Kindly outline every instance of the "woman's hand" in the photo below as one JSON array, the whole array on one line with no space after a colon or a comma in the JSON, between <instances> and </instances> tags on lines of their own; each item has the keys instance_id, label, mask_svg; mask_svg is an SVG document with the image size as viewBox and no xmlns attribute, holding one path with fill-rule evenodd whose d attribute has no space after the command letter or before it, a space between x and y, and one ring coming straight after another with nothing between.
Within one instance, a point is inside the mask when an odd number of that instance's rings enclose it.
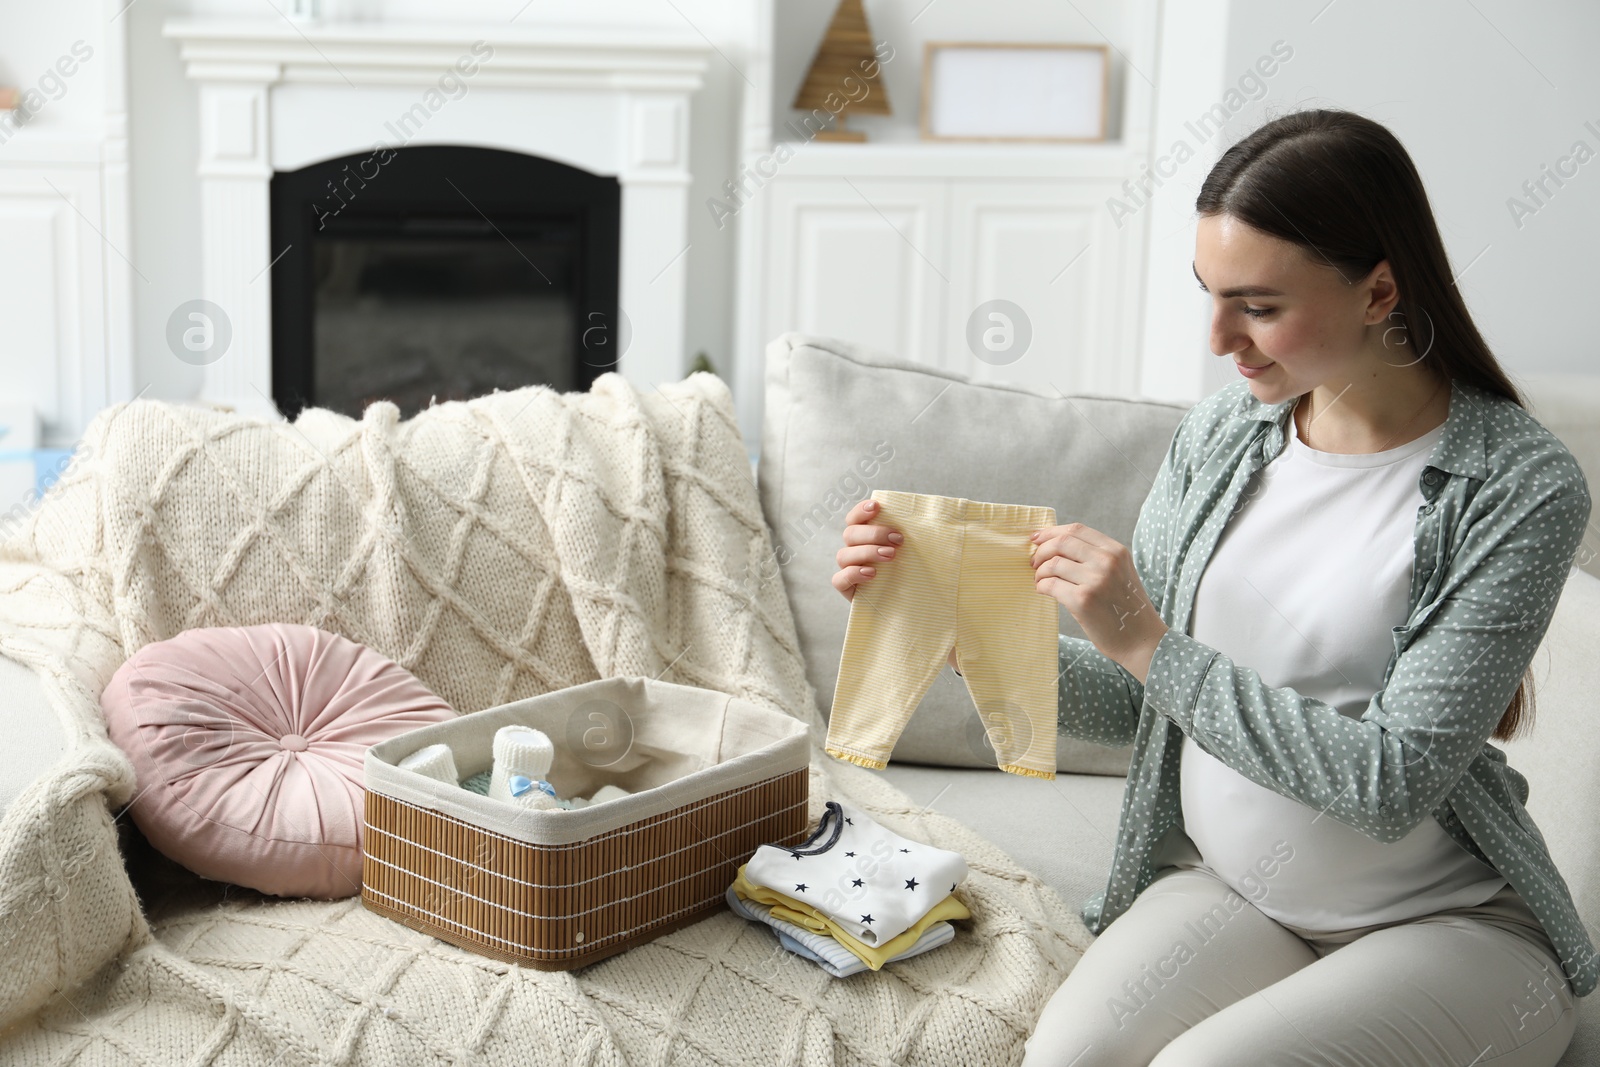
<instances>
[{"instance_id":1,"label":"woman's hand","mask_svg":"<svg viewBox=\"0 0 1600 1067\"><path fill-rule=\"evenodd\" d=\"M1079 522L1039 529L1030 540L1034 546L1031 557L1037 591L1054 597L1068 610L1097 649L1144 682L1155 647L1168 629L1146 592L1127 547L1110 537Z\"/></svg>"},{"instance_id":2,"label":"woman's hand","mask_svg":"<svg viewBox=\"0 0 1600 1067\"><path fill-rule=\"evenodd\" d=\"M878 502L867 498L854 506L847 516L847 524L843 531L845 546L836 553L836 561L841 568L832 576L832 585L848 600L853 600L857 587L875 576L877 566L893 559L904 538L902 533L889 526L870 522L878 513ZM953 646L947 660L952 667L956 666L955 650Z\"/></svg>"},{"instance_id":3,"label":"woman's hand","mask_svg":"<svg viewBox=\"0 0 1600 1067\"><path fill-rule=\"evenodd\" d=\"M897 546L903 542L903 534L889 526L869 523L879 507L876 501L869 499L857 503L846 517L847 524L843 531L845 546L836 553L836 561L841 568L832 578L832 585L848 600L853 600L857 586L872 578L876 572L876 565L893 558Z\"/></svg>"}]
</instances>

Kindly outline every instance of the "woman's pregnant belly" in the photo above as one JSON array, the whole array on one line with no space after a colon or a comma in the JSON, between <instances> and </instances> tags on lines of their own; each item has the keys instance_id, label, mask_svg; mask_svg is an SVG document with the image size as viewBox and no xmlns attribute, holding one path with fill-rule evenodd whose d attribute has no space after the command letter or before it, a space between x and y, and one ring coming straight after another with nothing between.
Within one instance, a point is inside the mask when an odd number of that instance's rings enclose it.
<instances>
[{"instance_id":1,"label":"woman's pregnant belly","mask_svg":"<svg viewBox=\"0 0 1600 1067\"><path fill-rule=\"evenodd\" d=\"M1275 920L1309 930L1332 932L1378 923L1408 919L1445 909L1480 904L1506 884L1506 879L1454 841L1431 815L1399 842L1381 843L1333 817L1256 783L1210 755L1186 735L1182 749L1180 783L1184 826L1209 870Z\"/></svg>"}]
</instances>

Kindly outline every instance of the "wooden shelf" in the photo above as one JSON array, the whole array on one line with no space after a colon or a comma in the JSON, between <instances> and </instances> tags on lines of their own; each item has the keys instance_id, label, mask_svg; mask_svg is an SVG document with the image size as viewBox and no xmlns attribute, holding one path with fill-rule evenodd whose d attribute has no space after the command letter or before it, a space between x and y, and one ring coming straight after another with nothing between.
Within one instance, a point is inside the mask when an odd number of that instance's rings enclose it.
<instances>
[{"instance_id":1,"label":"wooden shelf","mask_svg":"<svg viewBox=\"0 0 1600 1067\"><path fill-rule=\"evenodd\" d=\"M793 156L777 165L779 176L821 176L943 178L997 178L1124 177L1134 172L1145 153L1131 149L1121 141L1059 144L1038 144L895 141L844 144L815 141L783 141Z\"/></svg>"}]
</instances>

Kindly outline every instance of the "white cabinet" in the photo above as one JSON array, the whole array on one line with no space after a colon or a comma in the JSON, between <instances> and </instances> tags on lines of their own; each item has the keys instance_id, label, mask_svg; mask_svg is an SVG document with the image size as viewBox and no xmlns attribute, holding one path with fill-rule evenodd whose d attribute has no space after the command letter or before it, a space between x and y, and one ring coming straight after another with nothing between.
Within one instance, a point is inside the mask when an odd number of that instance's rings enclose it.
<instances>
[{"instance_id":1,"label":"white cabinet","mask_svg":"<svg viewBox=\"0 0 1600 1067\"><path fill-rule=\"evenodd\" d=\"M1141 265L1142 240L1126 226L1118 232L1105 202L1117 189L1105 179L1061 179L1052 180L952 179L949 194L951 285L942 318L942 366L985 380L1001 380L1065 392L1135 393L1137 364L1133 356L1138 313L1134 271ZM968 331L973 309L1000 298L1021 307L1032 333L1027 350L1010 362L991 362L976 354Z\"/></svg>"},{"instance_id":2,"label":"white cabinet","mask_svg":"<svg viewBox=\"0 0 1600 1067\"><path fill-rule=\"evenodd\" d=\"M771 197L767 260L771 279L764 302L763 331L768 339L790 329L849 339L914 359L942 362L942 321L948 293L948 191L944 183L840 177L801 177L772 183L765 192Z\"/></svg>"},{"instance_id":3,"label":"white cabinet","mask_svg":"<svg viewBox=\"0 0 1600 1067\"><path fill-rule=\"evenodd\" d=\"M9 160L0 171L0 246L7 253L0 265L0 319L6 323L6 342L0 346L0 402L30 405L55 440L72 439L113 396L107 351L106 277L110 270L102 200L101 168L98 158L79 164L55 161L33 165Z\"/></svg>"},{"instance_id":4,"label":"white cabinet","mask_svg":"<svg viewBox=\"0 0 1600 1067\"><path fill-rule=\"evenodd\" d=\"M1018 383L1049 391L1130 395L1138 392L1139 277L1144 262L1144 214L1116 218L1109 201L1126 199L1123 182L1138 173L1144 156L1113 145L1031 147L929 144L799 145L774 176L752 191L741 212L750 233L741 280L738 381L744 418L753 426L761 388L765 343L789 330L843 338L980 379ZM991 318L987 304L998 299L1016 307ZM1000 351L983 346L982 337L990 329ZM1025 351L1016 339L1030 334Z\"/></svg>"},{"instance_id":5,"label":"white cabinet","mask_svg":"<svg viewBox=\"0 0 1600 1067\"><path fill-rule=\"evenodd\" d=\"M71 446L101 407L134 397L131 310L134 284L149 285L150 278L136 269L130 231L126 73L126 0L97 0L94 4L26 5L30 15L0 38L0 64L19 77L26 111L0 112L0 323L0 406L31 409L45 448ZM45 91L40 65L65 90ZM0 498L0 512L13 502Z\"/></svg>"}]
</instances>

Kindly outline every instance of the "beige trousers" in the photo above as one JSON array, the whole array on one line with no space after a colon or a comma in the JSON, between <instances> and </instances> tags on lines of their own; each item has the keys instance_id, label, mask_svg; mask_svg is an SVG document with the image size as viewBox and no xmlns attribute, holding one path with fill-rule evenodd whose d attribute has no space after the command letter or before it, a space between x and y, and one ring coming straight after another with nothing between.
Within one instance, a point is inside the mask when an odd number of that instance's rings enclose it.
<instances>
[{"instance_id":1,"label":"beige trousers","mask_svg":"<svg viewBox=\"0 0 1600 1067\"><path fill-rule=\"evenodd\" d=\"M1023 1067L1218 1067L1248 1064L1252 1067L1554 1067L1571 1042L1578 1009L1555 949L1524 900L1509 884L1483 904L1307 939L1270 918L1201 866L1192 841L1175 826L1175 862L1158 870L1154 881L1098 937L1049 1000L1027 1044Z\"/></svg>"},{"instance_id":2,"label":"beige trousers","mask_svg":"<svg viewBox=\"0 0 1600 1067\"><path fill-rule=\"evenodd\" d=\"M877 490L870 495L880 506L875 522L901 531L905 540L872 580L857 587L851 606L825 746L831 756L873 768L885 767L894 744L954 647L959 666L1003 771L1053 780L1056 770L1059 650L1058 601L1036 590L1030 538L1035 531L1056 524L1053 508L977 501L956 497Z\"/></svg>"}]
</instances>

